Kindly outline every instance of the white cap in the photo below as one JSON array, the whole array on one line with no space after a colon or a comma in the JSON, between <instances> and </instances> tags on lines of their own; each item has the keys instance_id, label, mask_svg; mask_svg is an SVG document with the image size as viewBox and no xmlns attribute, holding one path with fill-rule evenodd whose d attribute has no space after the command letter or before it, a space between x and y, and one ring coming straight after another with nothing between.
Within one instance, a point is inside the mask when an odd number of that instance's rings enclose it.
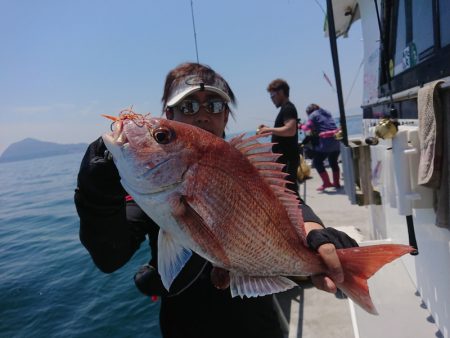
<instances>
[{"instance_id":1,"label":"white cap","mask_svg":"<svg viewBox=\"0 0 450 338\"><path fill-rule=\"evenodd\" d=\"M221 79L216 77L212 83L205 84L205 81L198 75L191 75L186 77L182 80L173 82L170 94L168 98L166 106L168 107L172 107L178 104L182 100L186 97L198 91L208 91L216 93L222 97L226 102L230 102L231 100L228 94L228 89L226 83Z\"/></svg>"}]
</instances>

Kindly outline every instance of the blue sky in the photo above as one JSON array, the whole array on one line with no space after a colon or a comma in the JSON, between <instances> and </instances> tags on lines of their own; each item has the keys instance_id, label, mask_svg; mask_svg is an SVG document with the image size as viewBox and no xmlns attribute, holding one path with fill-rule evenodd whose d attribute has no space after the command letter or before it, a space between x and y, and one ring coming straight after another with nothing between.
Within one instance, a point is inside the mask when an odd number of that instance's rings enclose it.
<instances>
[{"instance_id":1,"label":"blue sky","mask_svg":"<svg viewBox=\"0 0 450 338\"><path fill-rule=\"evenodd\" d=\"M2 49L0 56L0 153L10 144L27 137L62 143L90 142L109 129L109 122L99 114L116 114L122 109L133 105L136 112L160 115L163 82L168 71L182 62L196 60L190 5L190 0L125 0L0 0L0 38ZM336 94L323 78L322 71L326 72L334 84L334 78L328 38L323 33L324 15L318 3L325 7L325 0L230 0L226 1L193 0L200 62L209 65L224 76L237 96L236 121L229 122L228 133L255 129L261 123L272 124L277 112L266 91L267 83L278 77L286 79L291 87L291 101L296 105L301 117L305 118L304 107L313 101L338 115ZM338 39L344 96L348 96L352 83L356 78L356 83L346 103L346 109L351 113L357 113L362 100L362 71L356 76L363 57L363 47L360 24L353 26L347 39Z\"/></svg>"}]
</instances>

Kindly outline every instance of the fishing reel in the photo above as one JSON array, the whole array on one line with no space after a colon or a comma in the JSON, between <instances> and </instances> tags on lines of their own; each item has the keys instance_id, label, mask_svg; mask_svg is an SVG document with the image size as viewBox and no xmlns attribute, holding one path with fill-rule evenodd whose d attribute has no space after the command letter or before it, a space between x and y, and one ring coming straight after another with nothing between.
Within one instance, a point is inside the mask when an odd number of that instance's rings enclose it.
<instances>
[{"instance_id":1,"label":"fishing reel","mask_svg":"<svg viewBox=\"0 0 450 338\"><path fill-rule=\"evenodd\" d=\"M369 137L365 139L365 143L369 145L376 145L379 143L379 139L383 139L385 140L394 138L398 131L398 123L396 120L388 118L382 118L375 127L375 137Z\"/></svg>"},{"instance_id":2,"label":"fishing reel","mask_svg":"<svg viewBox=\"0 0 450 338\"><path fill-rule=\"evenodd\" d=\"M398 113L393 103L391 103L390 109L387 115L390 117L385 117L380 120L375 127L375 137L369 137L365 139L366 144L370 145L374 145L378 144L380 138L385 140L394 138L398 131L398 126L399 124L397 119L398 117Z\"/></svg>"},{"instance_id":3,"label":"fishing reel","mask_svg":"<svg viewBox=\"0 0 450 338\"><path fill-rule=\"evenodd\" d=\"M390 139L394 138L398 131L398 122L392 119L386 118L384 118L380 120L375 128L375 134L378 138L385 139Z\"/></svg>"}]
</instances>

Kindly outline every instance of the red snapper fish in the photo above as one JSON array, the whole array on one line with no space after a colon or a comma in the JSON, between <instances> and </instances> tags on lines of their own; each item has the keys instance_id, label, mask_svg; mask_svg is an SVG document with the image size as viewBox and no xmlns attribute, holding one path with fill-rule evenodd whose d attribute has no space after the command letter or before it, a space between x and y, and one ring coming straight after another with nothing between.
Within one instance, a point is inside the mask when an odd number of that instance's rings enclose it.
<instances>
[{"instance_id":1,"label":"red snapper fish","mask_svg":"<svg viewBox=\"0 0 450 338\"><path fill-rule=\"evenodd\" d=\"M281 170L283 165L275 162L279 155L271 153L271 144L261 144L256 141L259 136L246 138L242 135L228 142L202 129L184 123L158 118L145 117L130 111L113 118L113 132L104 134L103 139L114 160L121 178L121 184L148 216L160 226L158 241L158 267L164 286L168 289L177 275L191 256L193 251L212 263L217 271L228 271L229 283L232 296L256 297L283 291L298 285L287 276L308 276L327 273L327 268L317 253L307 247L303 220L296 195L285 188L285 174ZM406 245L387 244L336 250L344 271L344 282L335 284L354 301L370 313L377 314L368 290L367 279L387 263L414 250Z\"/></svg>"}]
</instances>

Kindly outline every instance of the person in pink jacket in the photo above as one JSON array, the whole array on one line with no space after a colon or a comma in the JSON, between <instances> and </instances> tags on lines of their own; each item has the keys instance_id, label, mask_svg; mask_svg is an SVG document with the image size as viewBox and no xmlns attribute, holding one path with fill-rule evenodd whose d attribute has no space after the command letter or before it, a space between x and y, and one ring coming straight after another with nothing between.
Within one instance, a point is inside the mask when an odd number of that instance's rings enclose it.
<instances>
[{"instance_id":1,"label":"person in pink jacket","mask_svg":"<svg viewBox=\"0 0 450 338\"><path fill-rule=\"evenodd\" d=\"M316 142L313 142L313 165L319 174L322 180L322 185L317 190L322 191L330 187L340 188L341 186L339 181L340 175L340 171L338 163L338 159L340 152L340 142L333 137L339 129L337 127L334 119L329 112L321 108L316 104L309 104L306 109L306 113L308 116L308 122L301 127L305 132L309 133ZM324 165L324 160L327 159L332 170L333 180L333 184L331 181Z\"/></svg>"}]
</instances>

